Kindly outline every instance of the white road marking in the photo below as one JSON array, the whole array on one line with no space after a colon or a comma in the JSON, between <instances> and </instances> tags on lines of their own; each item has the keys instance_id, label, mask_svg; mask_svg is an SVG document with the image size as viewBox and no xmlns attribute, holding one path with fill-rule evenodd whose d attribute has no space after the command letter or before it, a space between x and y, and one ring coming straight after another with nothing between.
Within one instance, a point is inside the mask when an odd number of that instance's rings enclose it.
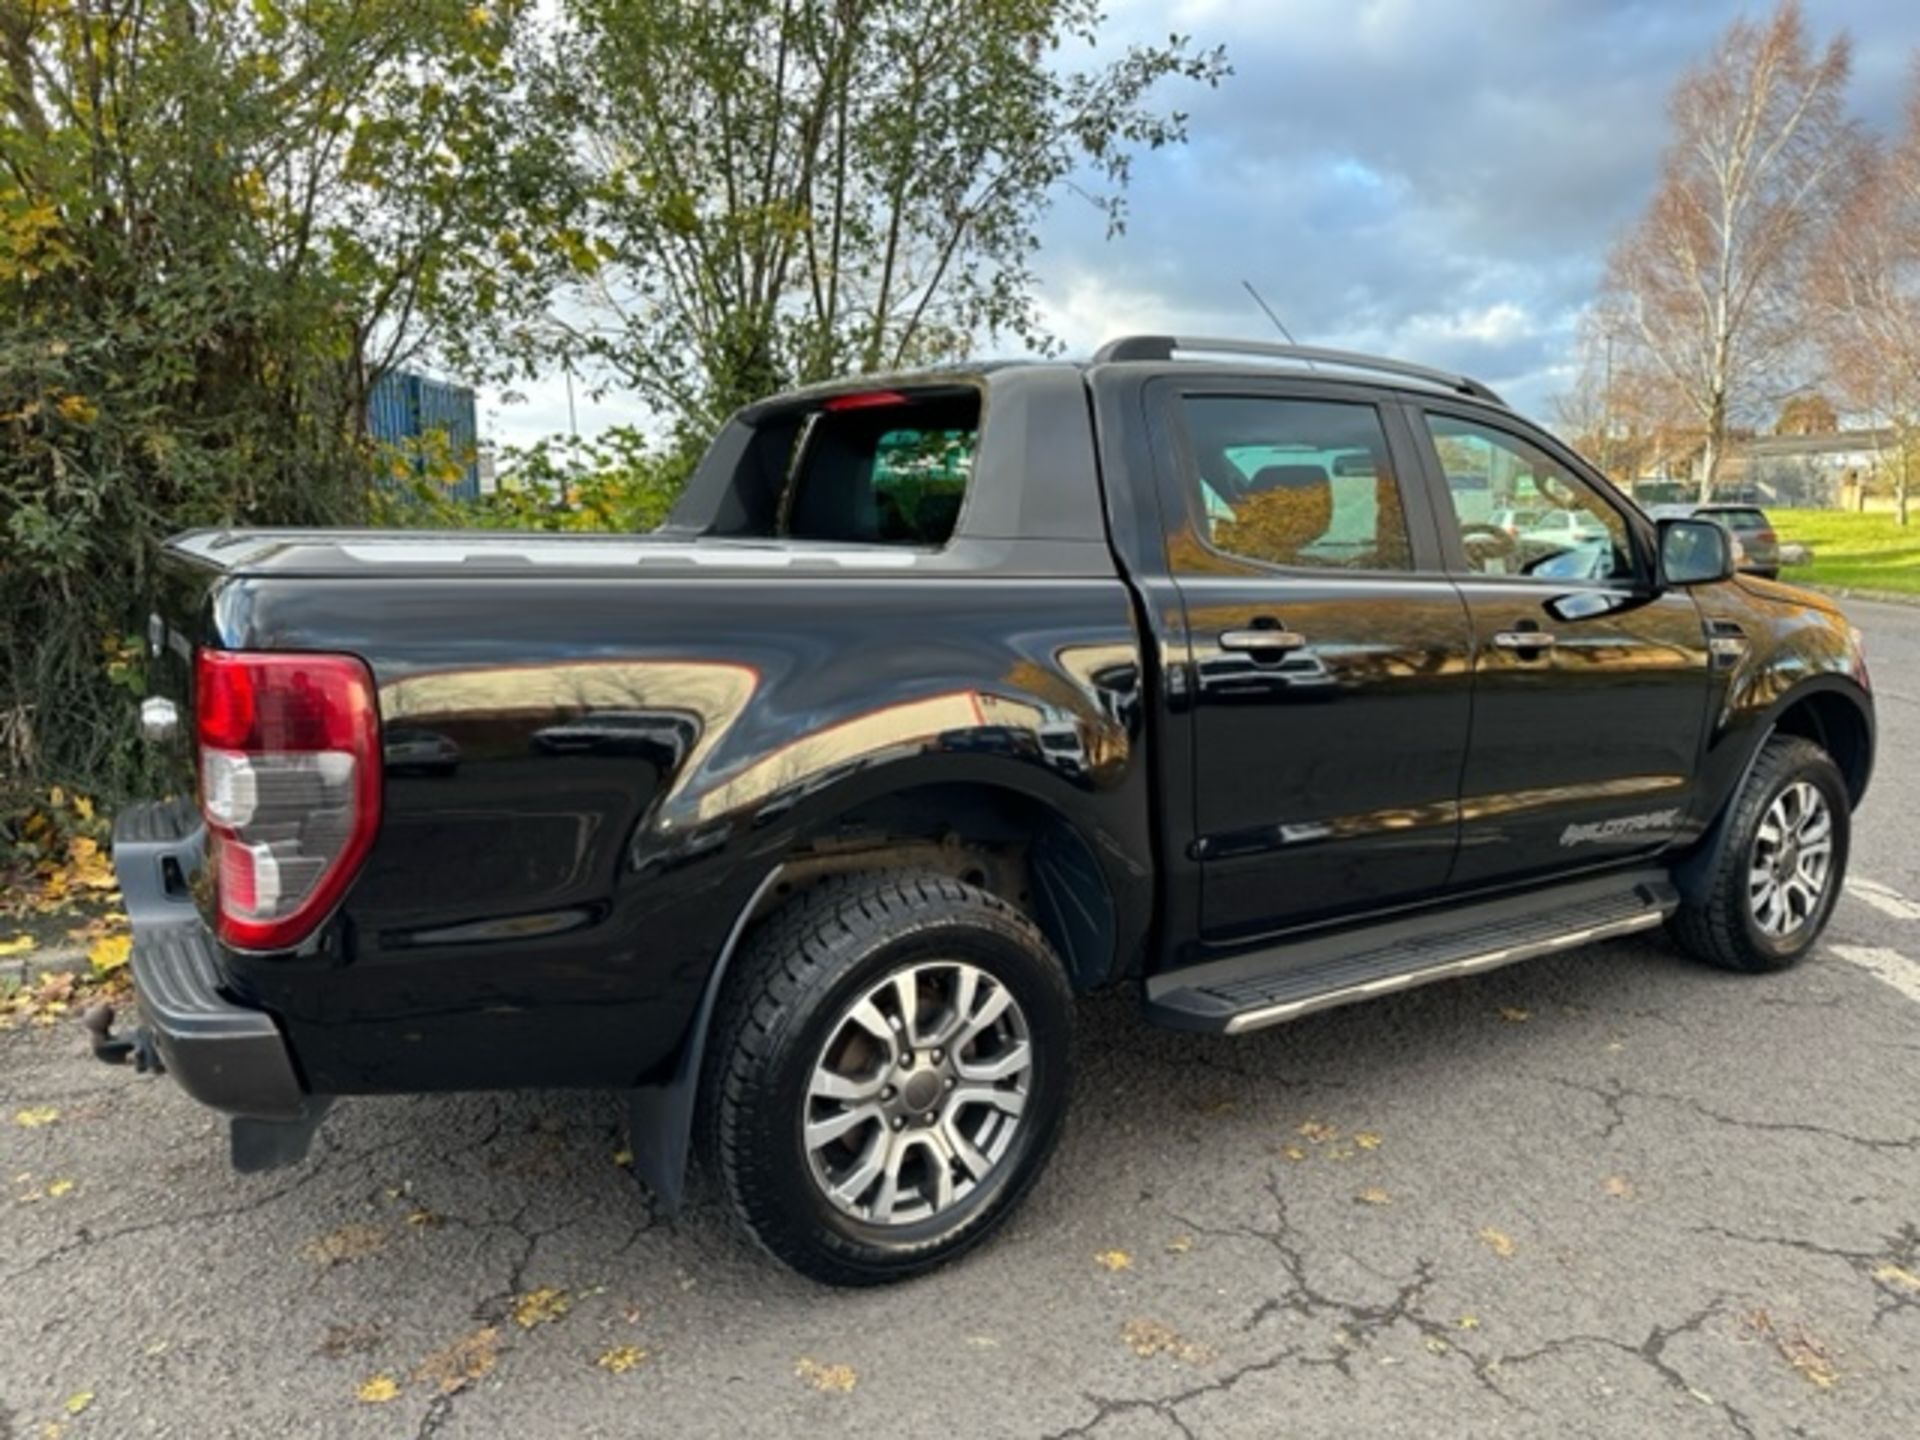
<instances>
[{"instance_id":1,"label":"white road marking","mask_svg":"<svg viewBox=\"0 0 1920 1440\"><path fill-rule=\"evenodd\" d=\"M1878 882L1855 876L1846 882L1846 890L1859 900L1893 918L1905 921L1920 920L1920 906L1908 900L1893 889Z\"/></svg>"},{"instance_id":2,"label":"white road marking","mask_svg":"<svg viewBox=\"0 0 1920 1440\"><path fill-rule=\"evenodd\" d=\"M1830 945L1826 948L1850 964L1857 965L1868 974L1885 981L1915 1004L1920 1006L1920 966L1896 950L1889 950L1879 945Z\"/></svg>"}]
</instances>

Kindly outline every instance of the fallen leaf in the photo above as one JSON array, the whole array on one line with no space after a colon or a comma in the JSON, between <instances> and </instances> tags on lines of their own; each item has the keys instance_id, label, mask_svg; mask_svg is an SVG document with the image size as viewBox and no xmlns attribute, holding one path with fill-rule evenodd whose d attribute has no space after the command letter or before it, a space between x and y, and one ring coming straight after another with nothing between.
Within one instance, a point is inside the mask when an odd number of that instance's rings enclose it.
<instances>
[{"instance_id":1,"label":"fallen leaf","mask_svg":"<svg viewBox=\"0 0 1920 1440\"><path fill-rule=\"evenodd\" d=\"M1501 1007L1498 1013L1503 1020L1512 1023L1525 1023L1531 1019L1531 1014L1528 1010L1517 1007Z\"/></svg>"},{"instance_id":2,"label":"fallen leaf","mask_svg":"<svg viewBox=\"0 0 1920 1440\"><path fill-rule=\"evenodd\" d=\"M1626 1177L1616 1175L1607 1177L1603 1184L1604 1193L1615 1198L1628 1199L1635 1195L1635 1187Z\"/></svg>"},{"instance_id":3,"label":"fallen leaf","mask_svg":"<svg viewBox=\"0 0 1920 1440\"><path fill-rule=\"evenodd\" d=\"M408 1225L416 1227L435 1227L443 1223L441 1216L423 1207L419 1207L412 1210L406 1215L405 1220Z\"/></svg>"},{"instance_id":4,"label":"fallen leaf","mask_svg":"<svg viewBox=\"0 0 1920 1440\"><path fill-rule=\"evenodd\" d=\"M1824 1390L1832 1388L1840 1376L1830 1354L1823 1345L1802 1328L1783 1334L1774 1324L1764 1308L1745 1316L1747 1326L1771 1340L1776 1350L1796 1372L1817 1388Z\"/></svg>"},{"instance_id":5,"label":"fallen leaf","mask_svg":"<svg viewBox=\"0 0 1920 1440\"><path fill-rule=\"evenodd\" d=\"M383 1337L382 1327L376 1323L331 1324L316 1349L317 1353L332 1359L340 1359L352 1354L366 1354L375 1349Z\"/></svg>"},{"instance_id":6,"label":"fallen leaf","mask_svg":"<svg viewBox=\"0 0 1920 1440\"><path fill-rule=\"evenodd\" d=\"M0 959L31 953L36 947L33 938L26 934L20 934L11 939L0 941Z\"/></svg>"},{"instance_id":7,"label":"fallen leaf","mask_svg":"<svg viewBox=\"0 0 1920 1440\"><path fill-rule=\"evenodd\" d=\"M613 1163L620 1167L630 1167L634 1161L634 1152L629 1148L625 1148L615 1152L613 1156Z\"/></svg>"},{"instance_id":8,"label":"fallen leaf","mask_svg":"<svg viewBox=\"0 0 1920 1440\"><path fill-rule=\"evenodd\" d=\"M1288 1144L1281 1152L1286 1159L1292 1162L1300 1162L1306 1160L1307 1152L1298 1145Z\"/></svg>"},{"instance_id":9,"label":"fallen leaf","mask_svg":"<svg viewBox=\"0 0 1920 1440\"><path fill-rule=\"evenodd\" d=\"M612 1348L603 1353L595 1363L601 1368L615 1374L623 1374L633 1369L647 1358L648 1352L643 1349L629 1345Z\"/></svg>"},{"instance_id":10,"label":"fallen leaf","mask_svg":"<svg viewBox=\"0 0 1920 1440\"><path fill-rule=\"evenodd\" d=\"M491 1372L498 1361L499 1332L496 1327L488 1326L461 1337L427 1357L413 1372L414 1382L434 1385L442 1395L452 1395Z\"/></svg>"},{"instance_id":11,"label":"fallen leaf","mask_svg":"<svg viewBox=\"0 0 1920 1440\"><path fill-rule=\"evenodd\" d=\"M60 1117L56 1108L43 1106L21 1109L16 1112L14 1118L17 1125L26 1128L40 1128L54 1123Z\"/></svg>"},{"instance_id":12,"label":"fallen leaf","mask_svg":"<svg viewBox=\"0 0 1920 1440\"><path fill-rule=\"evenodd\" d=\"M1887 1263L1879 1266L1872 1272L1873 1278L1877 1281L1915 1292L1920 1292L1920 1274L1892 1263Z\"/></svg>"},{"instance_id":13,"label":"fallen leaf","mask_svg":"<svg viewBox=\"0 0 1920 1440\"><path fill-rule=\"evenodd\" d=\"M1191 1236L1182 1235L1174 1238L1168 1242L1165 1248L1169 1253L1182 1254L1189 1252L1193 1247L1193 1240Z\"/></svg>"},{"instance_id":14,"label":"fallen leaf","mask_svg":"<svg viewBox=\"0 0 1920 1440\"><path fill-rule=\"evenodd\" d=\"M62 1178L52 1181L46 1188L45 1193L52 1198L59 1198L71 1192L75 1188L75 1183L72 1179Z\"/></svg>"},{"instance_id":15,"label":"fallen leaf","mask_svg":"<svg viewBox=\"0 0 1920 1440\"><path fill-rule=\"evenodd\" d=\"M1472 1330L1480 1328L1481 1322L1476 1316L1469 1314L1460 1316L1456 1323L1458 1328L1464 1330Z\"/></svg>"},{"instance_id":16,"label":"fallen leaf","mask_svg":"<svg viewBox=\"0 0 1920 1440\"><path fill-rule=\"evenodd\" d=\"M1186 1339L1168 1326L1149 1319L1134 1319L1126 1322L1121 1329L1122 1340L1139 1358L1148 1359L1161 1355L1167 1355L1189 1364L1205 1364L1213 1358L1210 1350Z\"/></svg>"},{"instance_id":17,"label":"fallen leaf","mask_svg":"<svg viewBox=\"0 0 1920 1440\"><path fill-rule=\"evenodd\" d=\"M520 1297L513 1308L513 1318L523 1329L531 1329L539 1325L556 1321L569 1312L573 1300L563 1289L544 1287L527 1293Z\"/></svg>"},{"instance_id":18,"label":"fallen leaf","mask_svg":"<svg viewBox=\"0 0 1920 1440\"><path fill-rule=\"evenodd\" d=\"M344 1225L325 1235L308 1242L303 1248L303 1253L310 1262L323 1267L330 1267L366 1257L384 1248L387 1238L386 1231L379 1225L357 1222Z\"/></svg>"},{"instance_id":19,"label":"fallen leaf","mask_svg":"<svg viewBox=\"0 0 1920 1440\"><path fill-rule=\"evenodd\" d=\"M1336 1139L1339 1133L1336 1127L1314 1120L1307 1120L1298 1127L1298 1133L1312 1142L1317 1144Z\"/></svg>"},{"instance_id":20,"label":"fallen leaf","mask_svg":"<svg viewBox=\"0 0 1920 1440\"><path fill-rule=\"evenodd\" d=\"M97 974L106 974L125 966L129 960L132 941L130 935L121 934L101 937L88 948L88 960Z\"/></svg>"},{"instance_id":21,"label":"fallen leaf","mask_svg":"<svg viewBox=\"0 0 1920 1440\"><path fill-rule=\"evenodd\" d=\"M1495 1254L1504 1258L1513 1256L1515 1250L1515 1242L1503 1232L1490 1226L1479 1230L1479 1237Z\"/></svg>"},{"instance_id":22,"label":"fallen leaf","mask_svg":"<svg viewBox=\"0 0 1920 1440\"><path fill-rule=\"evenodd\" d=\"M391 1374L382 1373L368 1378L356 1387L356 1396L361 1402L369 1404L384 1404L396 1399L400 1392L399 1384Z\"/></svg>"},{"instance_id":23,"label":"fallen leaf","mask_svg":"<svg viewBox=\"0 0 1920 1440\"><path fill-rule=\"evenodd\" d=\"M77 817L83 821L91 821L94 817L95 809L93 800L89 797L82 795L75 795L72 800L72 807Z\"/></svg>"},{"instance_id":24,"label":"fallen leaf","mask_svg":"<svg viewBox=\"0 0 1920 1440\"><path fill-rule=\"evenodd\" d=\"M1426 1348L1431 1352L1437 1354L1444 1354L1449 1352L1452 1347L1445 1339L1437 1336L1429 1336L1426 1341Z\"/></svg>"},{"instance_id":25,"label":"fallen leaf","mask_svg":"<svg viewBox=\"0 0 1920 1440\"><path fill-rule=\"evenodd\" d=\"M795 1362L794 1373L814 1389L824 1392L846 1394L854 1390L858 1380L857 1372L851 1367L843 1364L823 1364L808 1357L803 1357Z\"/></svg>"},{"instance_id":26,"label":"fallen leaf","mask_svg":"<svg viewBox=\"0 0 1920 1440\"><path fill-rule=\"evenodd\" d=\"M1392 1203L1392 1198L1389 1192L1384 1189L1376 1187L1371 1187L1362 1191L1355 1197L1358 1202L1373 1206L1385 1206Z\"/></svg>"},{"instance_id":27,"label":"fallen leaf","mask_svg":"<svg viewBox=\"0 0 1920 1440\"><path fill-rule=\"evenodd\" d=\"M1357 1132L1353 1138L1355 1146L1362 1150L1369 1151L1378 1149L1382 1142L1382 1137L1375 1132Z\"/></svg>"},{"instance_id":28,"label":"fallen leaf","mask_svg":"<svg viewBox=\"0 0 1920 1440\"><path fill-rule=\"evenodd\" d=\"M1133 1263L1131 1255L1124 1251L1115 1249L1098 1252L1093 1257L1096 1264L1111 1272L1116 1272L1132 1268Z\"/></svg>"},{"instance_id":29,"label":"fallen leaf","mask_svg":"<svg viewBox=\"0 0 1920 1440\"><path fill-rule=\"evenodd\" d=\"M88 1391L81 1391L69 1396L63 1405L68 1415L77 1416L89 1408L95 1399L94 1392Z\"/></svg>"}]
</instances>

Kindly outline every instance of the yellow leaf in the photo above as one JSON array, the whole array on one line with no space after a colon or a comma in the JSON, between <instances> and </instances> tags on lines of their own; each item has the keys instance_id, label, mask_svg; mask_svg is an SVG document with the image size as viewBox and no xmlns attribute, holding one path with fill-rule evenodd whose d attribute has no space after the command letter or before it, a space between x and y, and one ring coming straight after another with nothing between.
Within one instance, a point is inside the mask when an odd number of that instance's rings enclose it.
<instances>
[{"instance_id":1,"label":"yellow leaf","mask_svg":"<svg viewBox=\"0 0 1920 1440\"><path fill-rule=\"evenodd\" d=\"M94 818L95 812L94 802L91 798L83 795L77 795L73 798L72 807L77 817L83 821L90 821Z\"/></svg>"},{"instance_id":2,"label":"yellow leaf","mask_svg":"<svg viewBox=\"0 0 1920 1440\"><path fill-rule=\"evenodd\" d=\"M852 1367L842 1364L823 1364L808 1357L801 1357L794 1365L794 1374L819 1392L849 1394L857 1385L858 1375Z\"/></svg>"},{"instance_id":3,"label":"yellow leaf","mask_svg":"<svg viewBox=\"0 0 1920 1440\"><path fill-rule=\"evenodd\" d=\"M89 1408L95 1397L92 1391L81 1391L69 1396L65 1402L64 1408L69 1415L77 1416Z\"/></svg>"},{"instance_id":4,"label":"yellow leaf","mask_svg":"<svg viewBox=\"0 0 1920 1440\"><path fill-rule=\"evenodd\" d=\"M522 1328L527 1329L559 1320L571 1309L572 1299L564 1290L545 1286L521 1296L514 1306L513 1317Z\"/></svg>"},{"instance_id":5,"label":"yellow leaf","mask_svg":"<svg viewBox=\"0 0 1920 1440\"><path fill-rule=\"evenodd\" d=\"M624 1148L615 1152L613 1156L613 1162L616 1166L629 1167L634 1163L634 1152L629 1148Z\"/></svg>"},{"instance_id":6,"label":"yellow leaf","mask_svg":"<svg viewBox=\"0 0 1920 1440\"><path fill-rule=\"evenodd\" d=\"M1360 1192L1355 1198L1358 1202L1374 1206L1385 1206L1392 1203L1390 1192L1377 1187L1371 1187Z\"/></svg>"},{"instance_id":7,"label":"yellow leaf","mask_svg":"<svg viewBox=\"0 0 1920 1440\"><path fill-rule=\"evenodd\" d=\"M400 1392L399 1384L391 1374L382 1373L366 1379L357 1386L355 1394L361 1402L369 1404L384 1404L396 1399Z\"/></svg>"},{"instance_id":8,"label":"yellow leaf","mask_svg":"<svg viewBox=\"0 0 1920 1440\"><path fill-rule=\"evenodd\" d=\"M1437 1336L1427 1338L1426 1345L1430 1352L1437 1354L1449 1353L1451 1347L1446 1340Z\"/></svg>"},{"instance_id":9,"label":"yellow leaf","mask_svg":"<svg viewBox=\"0 0 1920 1440\"><path fill-rule=\"evenodd\" d=\"M1170 1253L1183 1254L1189 1252L1193 1247L1193 1241L1190 1236L1182 1235L1176 1237L1168 1242L1165 1249Z\"/></svg>"},{"instance_id":10,"label":"yellow leaf","mask_svg":"<svg viewBox=\"0 0 1920 1440\"><path fill-rule=\"evenodd\" d=\"M1633 1184L1624 1176L1615 1175L1607 1177L1602 1187L1609 1196L1622 1199L1632 1198L1635 1192Z\"/></svg>"},{"instance_id":11,"label":"yellow leaf","mask_svg":"<svg viewBox=\"0 0 1920 1440\"><path fill-rule=\"evenodd\" d=\"M60 1198L73 1190L75 1183L72 1179L63 1178L52 1181L46 1188L46 1194L52 1198Z\"/></svg>"},{"instance_id":12,"label":"yellow leaf","mask_svg":"<svg viewBox=\"0 0 1920 1440\"><path fill-rule=\"evenodd\" d=\"M1093 1258L1096 1263L1112 1273L1130 1269L1133 1263L1131 1255L1124 1251L1115 1249L1098 1252Z\"/></svg>"},{"instance_id":13,"label":"yellow leaf","mask_svg":"<svg viewBox=\"0 0 1920 1440\"><path fill-rule=\"evenodd\" d=\"M1511 1023L1524 1023L1531 1019L1530 1011L1517 1007L1503 1007L1499 1010L1499 1014L1502 1019Z\"/></svg>"},{"instance_id":14,"label":"yellow leaf","mask_svg":"<svg viewBox=\"0 0 1920 1440\"><path fill-rule=\"evenodd\" d=\"M1888 1262L1876 1268L1872 1273L1875 1280L1914 1292L1920 1292L1920 1275L1913 1271Z\"/></svg>"},{"instance_id":15,"label":"yellow leaf","mask_svg":"<svg viewBox=\"0 0 1920 1440\"><path fill-rule=\"evenodd\" d=\"M36 948L34 940L28 935L20 934L11 939L0 941L0 959L30 953Z\"/></svg>"},{"instance_id":16,"label":"yellow leaf","mask_svg":"<svg viewBox=\"0 0 1920 1440\"><path fill-rule=\"evenodd\" d=\"M440 1224L442 1217L425 1208L417 1208L410 1211L405 1218L407 1225L418 1227L433 1227Z\"/></svg>"},{"instance_id":17,"label":"yellow leaf","mask_svg":"<svg viewBox=\"0 0 1920 1440\"><path fill-rule=\"evenodd\" d=\"M601 1368L615 1374L623 1374L634 1368L647 1358L648 1352L643 1349L629 1345L612 1348L603 1353L595 1363Z\"/></svg>"},{"instance_id":18,"label":"yellow leaf","mask_svg":"<svg viewBox=\"0 0 1920 1440\"><path fill-rule=\"evenodd\" d=\"M1382 1139L1376 1132L1357 1132L1353 1138L1356 1146L1362 1150L1370 1151L1378 1148L1382 1144Z\"/></svg>"},{"instance_id":19,"label":"yellow leaf","mask_svg":"<svg viewBox=\"0 0 1920 1440\"><path fill-rule=\"evenodd\" d=\"M1338 1137L1337 1128L1315 1120L1307 1120L1298 1127L1298 1133L1316 1144L1332 1140Z\"/></svg>"},{"instance_id":20,"label":"yellow leaf","mask_svg":"<svg viewBox=\"0 0 1920 1440\"><path fill-rule=\"evenodd\" d=\"M96 973L106 974L125 966L129 960L132 940L130 935L121 934L101 937L90 946L88 952L89 961Z\"/></svg>"},{"instance_id":21,"label":"yellow leaf","mask_svg":"<svg viewBox=\"0 0 1920 1440\"><path fill-rule=\"evenodd\" d=\"M1168 1355L1189 1364L1205 1364L1214 1357L1207 1347L1188 1340L1166 1325L1149 1319L1140 1318L1127 1321L1121 1329L1121 1339L1139 1358L1150 1359L1160 1355Z\"/></svg>"},{"instance_id":22,"label":"yellow leaf","mask_svg":"<svg viewBox=\"0 0 1920 1440\"><path fill-rule=\"evenodd\" d=\"M1515 1251L1515 1242L1503 1232L1492 1227L1487 1227L1479 1230L1479 1237L1495 1254L1504 1258L1512 1256Z\"/></svg>"},{"instance_id":23,"label":"yellow leaf","mask_svg":"<svg viewBox=\"0 0 1920 1440\"><path fill-rule=\"evenodd\" d=\"M1298 1145L1288 1144L1281 1152L1286 1159L1293 1162L1301 1162L1307 1158L1307 1152Z\"/></svg>"},{"instance_id":24,"label":"yellow leaf","mask_svg":"<svg viewBox=\"0 0 1920 1440\"><path fill-rule=\"evenodd\" d=\"M58 1119L59 1113L56 1108L43 1106L17 1110L14 1117L16 1124L25 1128L39 1128L52 1124Z\"/></svg>"},{"instance_id":25,"label":"yellow leaf","mask_svg":"<svg viewBox=\"0 0 1920 1440\"><path fill-rule=\"evenodd\" d=\"M1469 1314L1460 1316L1456 1323L1461 1330L1472 1330L1480 1328L1481 1322L1476 1316Z\"/></svg>"}]
</instances>

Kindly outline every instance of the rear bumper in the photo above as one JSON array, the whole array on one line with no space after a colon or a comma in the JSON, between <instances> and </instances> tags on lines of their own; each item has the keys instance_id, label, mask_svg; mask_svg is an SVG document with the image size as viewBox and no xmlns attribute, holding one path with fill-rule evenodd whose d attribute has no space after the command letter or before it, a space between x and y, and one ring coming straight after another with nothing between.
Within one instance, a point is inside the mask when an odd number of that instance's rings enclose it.
<instances>
[{"instance_id":1,"label":"rear bumper","mask_svg":"<svg viewBox=\"0 0 1920 1440\"><path fill-rule=\"evenodd\" d=\"M311 1111L285 1038L270 1015L228 997L216 945L183 882L198 866L203 845L198 816L177 803L128 806L115 819L112 859L133 931L131 966L142 1015L166 1068L195 1100L235 1117L275 1121L302 1121Z\"/></svg>"}]
</instances>

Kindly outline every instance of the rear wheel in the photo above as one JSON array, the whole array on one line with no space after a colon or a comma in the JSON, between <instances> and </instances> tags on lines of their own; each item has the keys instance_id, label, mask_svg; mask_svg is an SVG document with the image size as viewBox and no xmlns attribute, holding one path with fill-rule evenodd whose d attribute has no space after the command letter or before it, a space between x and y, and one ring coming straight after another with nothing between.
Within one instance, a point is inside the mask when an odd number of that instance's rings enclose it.
<instances>
[{"instance_id":1,"label":"rear wheel","mask_svg":"<svg viewBox=\"0 0 1920 1440\"><path fill-rule=\"evenodd\" d=\"M977 1244L1004 1220L1037 1177L1053 1147L1068 1098L1072 999L1061 965L1031 921L983 890L943 877L875 873L825 881L772 917L738 958L719 1017L703 1085L706 1152L739 1219L762 1246L798 1271L833 1284L873 1284L917 1274Z\"/></svg>"},{"instance_id":2,"label":"rear wheel","mask_svg":"<svg viewBox=\"0 0 1920 1440\"><path fill-rule=\"evenodd\" d=\"M1849 802L1844 780L1830 757L1818 745L1799 737L1777 736L1766 743L1734 801L1725 842L1702 897L1681 907L1669 927L1684 949L1709 963L1738 972L1783 970L1812 948L1830 915L1844 879L1850 835Z\"/></svg>"}]
</instances>

